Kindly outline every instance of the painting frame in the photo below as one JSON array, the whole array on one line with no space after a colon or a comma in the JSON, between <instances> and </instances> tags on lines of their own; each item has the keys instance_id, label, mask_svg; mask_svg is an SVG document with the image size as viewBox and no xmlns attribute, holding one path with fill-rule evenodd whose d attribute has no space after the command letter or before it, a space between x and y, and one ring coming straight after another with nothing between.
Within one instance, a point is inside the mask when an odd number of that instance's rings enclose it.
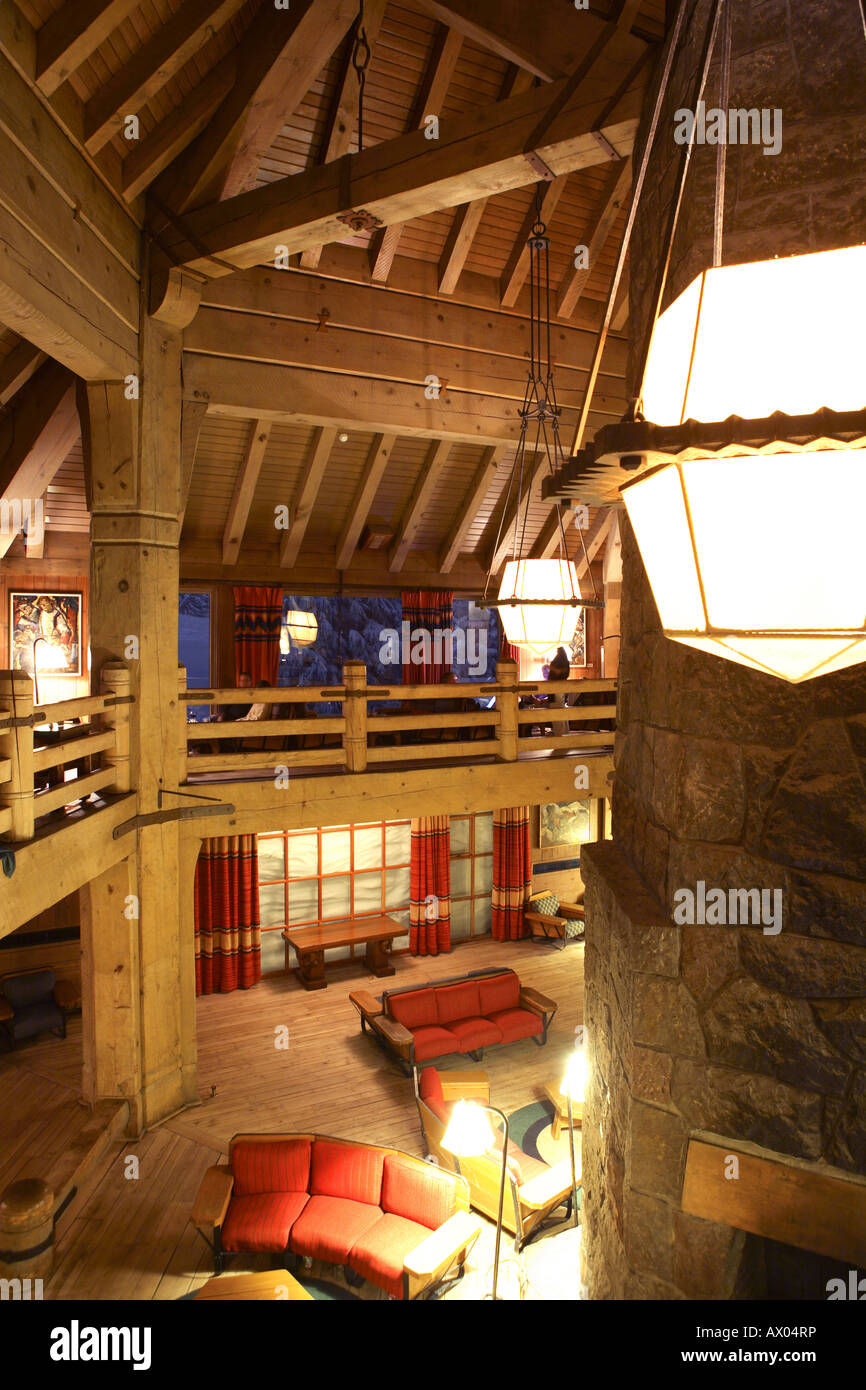
<instances>
[{"instance_id":1,"label":"painting frame","mask_svg":"<svg viewBox=\"0 0 866 1390\"><path fill-rule=\"evenodd\" d=\"M38 675L54 678L81 678L83 674L82 627L84 596L81 590L66 589L54 591L44 590L34 591L10 590L9 595L9 659L11 669L24 671L33 678L35 674L33 652L36 641L44 638L45 648L40 651Z\"/></svg>"},{"instance_id":2,"label":"painting frame","mask_svg":"<svg viewBox=\"0 0 866 1390\"><path fill-rule=\"evenodd\" d=\"M542 803L539 808L539 849L569 846L580 846L595 840L595 831L592 796L563 803Z\"/></svg>"}]
</instances>

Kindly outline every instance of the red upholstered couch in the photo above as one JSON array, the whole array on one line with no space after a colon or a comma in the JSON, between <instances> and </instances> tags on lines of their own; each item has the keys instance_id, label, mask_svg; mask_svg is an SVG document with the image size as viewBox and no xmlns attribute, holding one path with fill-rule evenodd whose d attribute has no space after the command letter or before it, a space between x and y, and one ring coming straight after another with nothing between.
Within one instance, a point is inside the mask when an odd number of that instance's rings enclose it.
<instances>
[{"instance_id":1,"label":"red upholstered couch","mask_svg":"<svg viewBox=\"0 0 866 1390\"><path fill-rule=\"evenodd\" d=\"M394 1051L409 1070L419 1063L454 1053L467 1054L477 1061L487 1046L506 1044L530 1037L542 1047L558 1005L539 992L523 985L514 971L508 969L494 969L455 979L383 994L381 1006L370 996L353 994L353 1000L361 1015L362 1029L368 1026L382 1043Z\"/></svg>"},{"instance_id":2,"label":"red upholstered couch","mask_svg":"<svg viewBox=\"0 0 866 1390\"><path fill-rule=\"evenodd\" d=\"M229 1164L212 1168L205 1174L190 1219L213 1250L216 1274L222 1273L225 1253L242 1252L305 1256L343 1267L356 1281L367 1280L399 1299L428 1294L456 1263L462 1275L464 1262L483 1225L470 1214L466 1180L400 1151L316 1135L239 1134L230 1141Z\"/></svg>"}]
</instances>

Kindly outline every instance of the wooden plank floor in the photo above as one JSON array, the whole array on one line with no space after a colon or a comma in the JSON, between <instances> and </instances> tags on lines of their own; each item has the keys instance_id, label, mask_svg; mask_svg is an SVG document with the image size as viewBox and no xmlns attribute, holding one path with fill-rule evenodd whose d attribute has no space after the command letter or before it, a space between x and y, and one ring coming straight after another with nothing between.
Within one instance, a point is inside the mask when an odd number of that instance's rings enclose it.
<instances>
[{"instance_id":1,"label":"wooden plank floor","mask_svg":"<svg viewBox=\"0 0 866 1390\"><path fill-rule=\"evenodd\" d=\"M347 994L354 988L383 989L435 980L493 966L508 966L560 1005L545 1049L528 1040L488 1051L480 1065L490 1073L492 1101L509 1113L543 1096L543 1082L560 1076L583 1012L583 946L572 944L563 951L535 942L497 943L487 936L436 958L396 956L397 975L383 982L368 975L361 960L328 966L326 990L307 993L292 976L267 979L252 990L198 1000L199 1104L148 1133L140 1142L112 1145L58 1222L54 1272L46 1285L46 1297L56 1299L175 1299L211 1275L210 1252L187 1222L194 1196L205 1169L225 1156L230 1136L239 1131L307 1130L390 1145L424 1156L411 1082L361 1029ZM57 1108L58 1099L85 1117L70 1088L70 1079L81 1074L81 1021L75 1018L65 1042L48 1037L0 1059L6 1138L0 1148L0 1176L26 1163L32 1173L70 1131ZM471 1276L452 1292L458 1298L476 1297L490 1263L492 1232L487 1231ZM550 1278L552 1241L541 1241L527 1264L536 1263L535 1287ZM466 1068L471 1061L456 1056L442 1060L442 1069ZM275 1048L276 1028L288 1028L289 1049ZM41 1104L51 1107L48 1123L36 1123Z\"/></svg>"}]
</instances>

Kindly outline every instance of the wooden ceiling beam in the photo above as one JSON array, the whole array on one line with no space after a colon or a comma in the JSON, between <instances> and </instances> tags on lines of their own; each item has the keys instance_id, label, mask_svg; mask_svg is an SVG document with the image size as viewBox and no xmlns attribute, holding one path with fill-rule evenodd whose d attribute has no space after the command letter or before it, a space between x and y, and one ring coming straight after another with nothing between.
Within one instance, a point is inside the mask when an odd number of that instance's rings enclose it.
<instances>
[{"instance_id":1,"label":"wooden ceiling beam","mask_svg":"<svg viewBox=\"0 0 866 1390\"><path fill-rule=\"evenodd\" d=\"M311 450L291 513L289 526L282 539L280 549L280 564L283 569L291 568L297 560L312 513L313 508L337 434L336 427L316 427Z\"/></svg>"},{"instance_id":2,"label":"wooden ceiling beam","mask_svg":"<svg viewBox=\"0 0 866 1390\"><path fill-rule=\"evenodd\" d=\"M444 574L449 573L463 548L466 537L489 490L506 449L502 447L486 449L469 489L462 502L456 518L447 537L440 550L438 560L440 571Z\"/></svg>"},{"instance_id":3,"label":"wooden ceiling beam","mask_svg":"<svg viewBox=\"0 0 866 1390\"><path fill-rule=\"evenodd\" d=\"M75 0L64 4L37 31L36 83L44 93L50 96L81 66L136 7L140 0Z\"/></svg>"},{"instance_id":4,"label":"wooden ceiling beam","mask_svg":"<svg viewBox=\"0 0 866 1390\"><path fill-rule=\"evenodd\" d=\"M144 191L202 132L218 107L232 89L236 76L236 54L230 51L196 86L179 108L174 109L142 140L132 146L122 166L123 196L131 200Z\"/></svg>"},{"instance_id":5,"label":"wooden ceiling beam","mask_svg":"<svg viewBox=\"0 0 866 1390\"><path fill-rule=\"evenodd\" d=\"M532 548L531 557L535 559L544 559L552 557L558 551L560 540L560 526L557 517L557 510L554 506ZM613 521L613 509L601 509L594 519L585 538L586 549L590 564L606 539ZM566 507L562 512L562 532L568 539L568 532L575 519L575 512ZM577 551L578 558L575 562L579 578L587 568L582 546Z\"/></svg>"},{"instance_id":6,"label":"wooden ceiling beam","mask_svg":"<svg viewBox=\"0 0 866 1390\"><path fill-rule=\"evenodd\" d=\"M154 185L154 193L162 202L179 211L237 194L254 181L260 157L302 100L353 21L358 10L354 0L295 0L289 10L277 9L271 4L262 4L236 50L236 80L204 130Z\"/></svg>"},{"instance_id":7,"label":"wooden ceiling beam","mask_svg":"<svg viewBox=\"0 0 866 1390\"><path fill-rule=\"evenodd\" d=\"M556 86L534 90L442 123L439 141L429 141L418 131L348 157L353 207L363 208L388 226L488 194L524 186L532 172L523 148L561 89ZM191 211L185 220L189 239L174 228L165 230L164 239L176 260L213 278L229 273L229 264L239 268L273 262L276 245L285 246L290 254L345 236L346 228L340 217L345 191L345 161L339 161ZM609 86L591 76L582 85L582 98L553 118L539 153L555 175L591 166L608 159L595 130L609 102ZM602 121L600 135L624 156L631 151L642 103L642 73ZM611 45L623 58L633 41L622 39Z\"/></svg>"},{"instance_id":8,"label":"wooden ceiling beam","mask_svg":"<svg viewBox=\"0 0 866 1390\"><path fill-rule=\"evenodd\" d=\"M349 567L356 552L361 533L369 515L378 487L384 475L397 435L378 433L374 438L369 450L360 482L355 495L349 517L338 540L336 551L337 570L344 570Z\"/></svg>"},{"instance_id":9,"label":"wooden ceiling beam","mask_svg":"<svg viewBox=\"0 0 866 1390\"><path fill-rule=\"evenodd\" d=\"M626 262L621 278L613 310L610 327L613 332L623 332L629 315L629 274L628 263Z\"/></svg>"},{"instance_id":10,"label":"wooden ceiling beam","mask_svg":"<svg viewBox=\"0 0 866 1390\"><path fill-rule=\"evenodd\" d=\"M596 211L586 232L587 268L571 268L566 274L558 290L556 313L558 317L568 319L572 316L588 279L602 253L615 221L629 197L632 181L632 160L630 156L611 168L599 199Z\"/></svg>"},{"instance_id":11,"label":"wooden ceiling beam","mask_svg":"<svg viewBox=\"0 0 866 1390\"><path fill-rule=\"evenodd\" d=\"M0 363L0 407L7 405L12 399L27 383L33 375L46 360L46 354L25 340L16 345L13 349Z\"/></svg>"},{"instance_id":12,"label":"wooden ceiling beam","mask_svg":"<svg viewBox=\"0 0 866 1390\"><path fill-rule=\"evenodd\" d=\"M81 433L74 384L68 372L58 364L52 362L45 365L22 390L15 408L4 422L0 442L4 446L0 464L0 499L10 503L18 501L23 509L41 498ZM0 557L5 556L17 534L10 529L0 534Z\"/></svg>"},{"instance_id":13,"label":"wooden ceiling beam","mask_svg":"<svg viewBox=\"0 0 866 1390\"><path fill-rule=\"evenodd\" d=\"M452 447L452 440L437 440L432 442L423 463L421 473L400 522L398 533L388 555L388 570L393 573L401 570L411 548L414 537L436 485L444 468Z\"/></svg>"},{"instance_id":14,"label":"wooden ceiling beam","mask_svg":"<svg viewBox=\"0 0 866 1390\"><path fill-rule=\"evenodd\" d=\"M583 8L579 10L568 0L547 0L543 6L533 6L522 0L418 0L420 8L473 41L546 81L553 81L573 72L586 56L607 22Z\"/></svg>"},{"instance_id":15,"label":"wooden ceiling beam","mask_svg":"<svg viewBox=\"0 0 866 1390\"><path fill-rule=\"evenodd\" d=\"M354 40L351 36L345 52L340 87L329 118L327 134L323 143L321 156L317 163L324 164L340 158L349 153L356 134L359 87L357 74L352 62ZM364 11L364 28L371 53L375 48L388 0L365 0ZM307 269L314 269L318 266L323 247L319 246L306 250L301 257L301 265Z\"/></svg>"},{"instance_id":16,"label":"wooden ceiling beam","mask_svg":"<svg viewBox=\"0 0 866 1390\"><path fill-rule=\"evenodd\" d=\"M101 150L121 128L125 116L138 112L241 7L243 0L184 0L184 4L85 104L85 146L92 154Z\"/></svg>"},{"instance_id":17,"label":"wooden ceiling beam","mask_svg":"<svg viewBox=\"0 0 866 1390\"><path fill-rule=\"evenodd\" d=\"M441 116L441 111L459 56L463 40L462 35L455 31L440 27L436 34L432 53L407 124L408 133L422 125L427 115ZM375 282L387 282L402 233L402 223L396 223L373 235L369 250L372 277Z\"/></svg>"},{"instance_id":18,"label":"wooden ceiling beam","mask_svg":"<svg viewBox=\"0 0 866 1390\"><path fill-rule=\"evenodd\" d=\"M236 565L272 427L272 421L254 420L251 425L248 441L233 492L223 536L222 548L223 564Z\"/></svg>"},{"instance_id":19,"label":"wooden ceiling beam","mask_svg":"<svg viewBox=\"0 0 866 1390\"><path fill-rule=\"evenodd\" d=\"M44 556L45 520L45 509L48 499L46 494L41 500L41 505L36 509L31 523L27 526L25 538L25 555L28 560L42 560Z\"/></svg>"}]
</instances>

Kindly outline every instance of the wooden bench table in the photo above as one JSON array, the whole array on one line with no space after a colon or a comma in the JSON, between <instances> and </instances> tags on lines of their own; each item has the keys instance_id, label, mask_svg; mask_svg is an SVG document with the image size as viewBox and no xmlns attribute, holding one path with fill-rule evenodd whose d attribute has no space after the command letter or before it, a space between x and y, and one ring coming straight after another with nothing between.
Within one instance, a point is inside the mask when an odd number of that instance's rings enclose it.
<instances>
[{"instance_id":1,"label":"wooden bench table","mask_svg":"<svg viewBox=\"0 0 866 1390\"><path fill-rule=\"evenodd\" d=\"M388 964L388 954L394 937L407 934L408 928L384 914L374 917L334 921L311 927L283 929L282 935L286 945L286 968L289 969L289 946L293 947L298 955L300 980L307 990L325 988L324 953L326 949L366 943L364 962L371 974L381 977L394 975L394 967Z\"/></svg>"}]
</instances>

